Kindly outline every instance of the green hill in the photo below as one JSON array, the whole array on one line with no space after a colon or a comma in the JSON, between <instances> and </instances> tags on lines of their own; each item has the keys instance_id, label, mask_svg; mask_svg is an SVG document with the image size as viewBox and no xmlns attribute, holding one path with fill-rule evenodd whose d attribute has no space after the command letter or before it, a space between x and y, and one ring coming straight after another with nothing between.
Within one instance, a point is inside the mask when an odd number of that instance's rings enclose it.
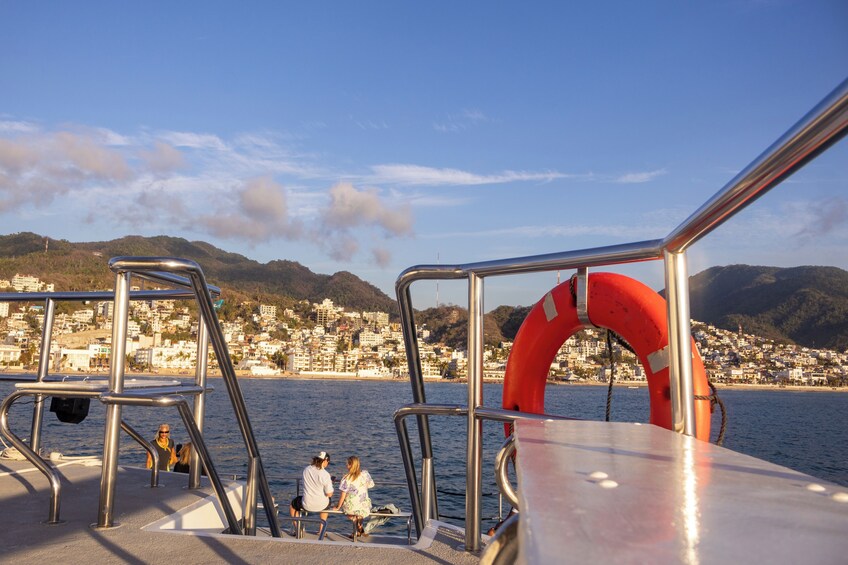
<instances>
[{"instance_id":1,"label":"green hill","mask_svg":"<svg viewBox=\"0 0 848 565\"><path fill-rule=\"evenodd\" d=\"M111 257L126 255L183 257L199 262L210 282L221 287L230 305L246 300L289 306L300 301L318 302L326 298L349 309L388 312L396 318L397 302L375 287L345 270L329 275L317 274L297 262L278 260L262 263L217 248L207 243L166 236L147 237L131 236L104 242L75 243L47 238L30 232L0 236L0 278L10 279L17 273L36 276L55 284L57 290L107 289L114 287L114 276L106 265ZM776 340L812 347L842 350L848 348L848 272L838 268L809 266L786 268L740 265L711 268L690 277L690 308L693 319L734 331L741 325L744 332ZM443 306L417 312L416 323L426 325L436 340L453 346L464 347L467 334L466 309L454 306ZM484 327L488 344L513 339L529 308L501 306L486 315Z\"/></svg>"},{"instance_id":2,"label":"green hill","mask_svg":"<svg viewBox=\"0 0 848 565\"><path fill-rule=\"evenodd\" d=\"M786 342L793 342L803 346L841 350L848 348L848 272L834 267L805 266L790 268L738 265L712 267L690 278L690 311L692 318L729 330L737 330L740 325L744 332Z\"/></svg>"},{"instance_id":3,"label":"green hill","mask_svg":"<svg viewBox=\"0 0 848 565\"><path fill-rule=\"evenodd\" d=\"M252 300L288 304L304 300L315 302L328 298L338 305L357 310L398 313L395 301L373 285L348 272L338 272L332 275L317 274L297 262L277 260L262 264L241 255L224 251L204 242L191 242L181 238L162 236L151 237L129 236L105 242L75 243L47 238L33 233L19 233L0 237L0 278L10 279L17 273L36 276L55 284L57 290L77 290L106 289L114 287L114 276L108 268L109 258L123 255L180 257L190 259L200 264L209 282L221 287L228 301Z\"/></svg>"}]
</instances>

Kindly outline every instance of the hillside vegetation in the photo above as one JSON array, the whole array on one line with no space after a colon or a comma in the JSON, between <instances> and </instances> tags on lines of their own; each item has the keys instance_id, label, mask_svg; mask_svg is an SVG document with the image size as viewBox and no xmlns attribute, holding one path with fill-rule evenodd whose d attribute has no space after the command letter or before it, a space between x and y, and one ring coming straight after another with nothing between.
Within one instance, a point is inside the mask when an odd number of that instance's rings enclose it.
<instances>
[{"instance_id":1,"label":"hillside vegetation","mask_svg":"<svg viewBox=\"0 0 848 565\"><path fill-rule=\"evenodd\" d=\"M289 306L301 301L318 302L328 297L336 304L352 310L389 312L393 319L397 319L397 303L376 287L345 270L329 275L317 274L295 261L279 260L262 263L217 248L208 243L167 236L146 237L130 236L104 242L76 243L46 238L31 232L0 236L0 278L10 279L17 273L35 276L55 284L57 290L107 289L114 287L114 276L108 269L109 258L123 255L184 257L199 262L210 282L221 287L229 307L246 300ZM848 272L834 267L807 266L788 268L740 265L711 268L690 277L690 306L692 319L733 331L741 326L744 332L780 341L811 347L843 350L848 348ZM467 340L467 310L457 306L441 306L416 312L416 322L431 331L431 340L462 348ZM492 344L513 339L530 307L501 306L485 315L484 326L486 342Z\"/></svg>"},{"instance_id":2,"label":"hillside vegetation","mask_svg":"<svg viewBox=\"0 0 848 565\"><path fill-rule=\"evenodd\" d=\"M224 251L204 242L190 242L181 238L163 236L151 237L129 236L105 242L79 243L50 239L30 232L0 236L0 278L11 279L16 273L32 275L55 284L57 290L85 290L114 288L114 276L108 268L109 258L120 256L155 256L187 258L198 263L210 283L221 287L228 302L247 300L287 305L304 300L317 303L327 297L337 304L359 311L383 311L395 315L397 311L396 302L376 287L345 271L329 275L316 274L297 262L278 260L263 264L240 255Z\"/></svg>"}]
</instances>

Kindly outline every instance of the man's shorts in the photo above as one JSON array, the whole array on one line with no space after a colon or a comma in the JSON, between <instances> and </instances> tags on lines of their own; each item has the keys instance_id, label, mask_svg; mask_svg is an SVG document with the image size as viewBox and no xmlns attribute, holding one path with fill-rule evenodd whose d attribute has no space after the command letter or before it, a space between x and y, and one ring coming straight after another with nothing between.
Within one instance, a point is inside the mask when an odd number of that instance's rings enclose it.
<instances>
[{"instance_id":1,"label":"man's shorts","mask_svg":"<svg viewBox=\"0 0 848 565\"><path fill-rule=\"evenodd\" d=\"M302 495L295 497L291 502L291 506L298 512L301 512L307 509L303 508L303 499ZM329 502L324 510L328 509L332 506ZM306 510L311 512L318 512L321 510Z\"/></svg>"}]
</instances>

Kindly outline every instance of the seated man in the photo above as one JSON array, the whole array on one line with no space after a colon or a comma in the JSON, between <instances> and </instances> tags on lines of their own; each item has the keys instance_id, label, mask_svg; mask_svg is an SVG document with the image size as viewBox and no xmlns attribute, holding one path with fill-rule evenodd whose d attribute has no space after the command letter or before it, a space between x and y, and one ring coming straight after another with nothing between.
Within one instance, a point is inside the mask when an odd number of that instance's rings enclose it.
<instances>
[{"instance_id":1,"label":"seated man","mask_svg":"<svg viewBox=\"0 0 848 565\"><path fill-rule=\"evenodd\" d=\"M334 491L331 477L326 468L330 462L330 456L322 450L317 456L313 458L312 463L304 469L302 477L303 495L298 496L291 501L290 508L291 517L299 516L302 509L311 512L320 512L320 518L326 522L329 513L321 511L328 509Z\"/></svg>"}]
</instances>

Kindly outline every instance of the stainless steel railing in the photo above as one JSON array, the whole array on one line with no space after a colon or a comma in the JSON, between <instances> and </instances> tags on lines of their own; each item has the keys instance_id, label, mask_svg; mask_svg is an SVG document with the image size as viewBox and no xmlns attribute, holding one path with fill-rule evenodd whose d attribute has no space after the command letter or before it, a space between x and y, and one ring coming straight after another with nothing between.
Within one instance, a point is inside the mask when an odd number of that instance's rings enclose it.
<instances>
[{"instance_id":1,"label":"stainless steel railing","mask_svg":"<svg viewBox=\"0 0 848 565\"><path fill-rule=\"evenodd\" d=\"M206 337L197 341L207 343L211 341L248 455L248 477L245 491L244 514L244 530L250 535L256 535L257 491L261 498L273 537L282 537L282 532L274 509L274 503L246 406L217 316L204 274L196 262L184 259L163 257L118 257L110 260L109 266L116 275L115 294L115 317L113 323L112 375L110 379L113 394L122 394L123 354L116 345L125 344L129 279L133 276L191 289L200 311L199 329L203 325ZM111 505L104 486L114 482L114 475L117 469L117 457L107 459L106 453L117 455L117 424L120 420L121 403L116 403L107 407L106 437L101 485L101 513L111 512ZM198 363L198 381L205 378L205 370L201 375L201 363ZM202 440L202 427L197 432L197 438ZM107 517L102 514L101 519L107 522ZM196 466L198 478L200 469Z\"/></svg>"},{"instance_id":2,"label":"stainless steel railing","mask_svg":"<svg viewBox=\"0 0 848 565\"><path fill-rule=\"evenodd\" d=\"M18 293L0 292L0 302L35 302L44 301L44 317L39 355L38 371L34 381L43 383L49 374L49 365L52 342L52 335L55 323L55 308L57 302L78 302L113 301L115 297L114 291L64 291L62 292L24 292ZM194 293L188 288L176 289L129 291L129 301L147 300L181 300L194 298ZM34 398L30 442L30 447L36 452L40 451L43 417L43 395L38 395ZM33 380L29 375L4 376L3 380L26 382ZM209 290L214 297L220 295L220 288L210 285ZM187 279L172 279L179 284L185 284ZM198 355L198 364L203 357L205 363L206 355ZM197 351L201 351L200 338ZM208 343L202 351L208 350ZM202 373L205 375L205 364Z\"/></svg>"},{"instance_id":3,"label":"stainless steel railing","mask_svg":"<svg viewBox=\"0 0 848 565\"><path fill-rule=\"evenodd\" d=\"M176 407L196 448L193 452L189 488L197 488L200 483L201 464L205 468L223 508L230 533L256 534L257 491L261 496L272 535L281 538L281 530L247 410L213 305L212 296L221 293L218 288L207 284L199 265L190 260L162 257L117 257L108 262L116 277L115 292L0 293L0 301L15 302L46 300L39 369L36 379L21 376L21 388L6 398L0 406L0 430L51 482L50 522L58 522L60 501L60 485L58 479L37 453L41 437L42 403L45 395L97 397L107 407L97 528L114 527L113 508L118 457L119 433L122 428L138 441L139 436L127 428L121 417L123 405L164 406ZM194 298L200 310L197 364L194 386L167 386L124 391L125 354L130 300L158 300ZM55 303L59 300L81 301L114 300L110 370L107 390L87 385L52 385L48 380L52 329L55 319ZM202 432L205 407L207 361L210 339L247 449L248 458L243 521L237 520L204 442ZM32 441L29 446L14 435L8 427L8 411L14 401L25 394L37 398L34 409ZM129 284L132 276L177 287L171 290L129 291ZM194 411L190 410L183 394L194 395ZM151 483L156 484L155 472Z\"/></svg>"},{"instance_id":4,"label":"stainless steel railing","mask_svg":"<svg viewBox=\"0 0 848 565\"><path fill-rule=\"evenodd\" d=\"M503 275L573 269L662 259L664 263L669 325L670 385L672 399L672 422L674 431L695 436L694 406L692 376L687 262L685 253L689 247L787 178L848 133L848 80L845 80L780 138L689 217L662 239L541 255L453 265L417 265L404 270L395 283L408 362L413 400L417 405L426 405L426 400L410 290L412 283L423 280L468 279L469 328L468 343L468 402L463 409L468 420L466 466L467 487L465 549L476 552L480 550L481 432L477 415L484 407L482 402L483 282L486 277ZM432 450L427 411L418 411L417 416L423 471L421 493L435 493L435 477L432 471ZM417 520L430 518L437 503L420 495L412 464L406 467ZM424 515L421 508L426 502L429 513ZM401 442L410 440L399 432Z\"/></svg>"}]
</instances>

